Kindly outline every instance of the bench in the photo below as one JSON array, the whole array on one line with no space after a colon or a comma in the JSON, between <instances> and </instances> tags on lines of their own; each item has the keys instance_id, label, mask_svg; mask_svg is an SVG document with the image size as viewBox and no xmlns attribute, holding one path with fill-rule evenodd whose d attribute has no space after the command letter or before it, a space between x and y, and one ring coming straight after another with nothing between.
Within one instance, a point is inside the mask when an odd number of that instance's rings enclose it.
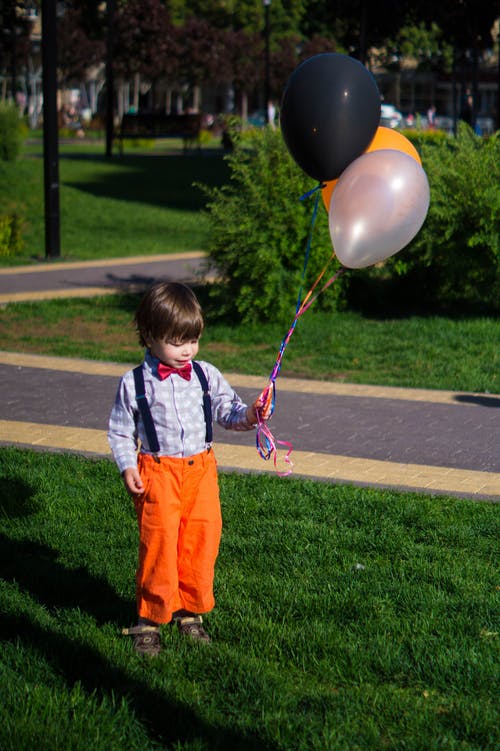
<instances>
[{"instance_id":1,"label":"bench","mask_svg":"<svg viewBox=\"0 0 500 751\"><path fill-rule=\"evenodd\" d=\"M123 139L155 138L153 139L182 138L184 151L194 144L200 149L200 141L202 114L169 114L154 112L152 113L124 114L122 118L120 128L117 135L121 156L123 152Z\"/></svg>"}]
</instances>

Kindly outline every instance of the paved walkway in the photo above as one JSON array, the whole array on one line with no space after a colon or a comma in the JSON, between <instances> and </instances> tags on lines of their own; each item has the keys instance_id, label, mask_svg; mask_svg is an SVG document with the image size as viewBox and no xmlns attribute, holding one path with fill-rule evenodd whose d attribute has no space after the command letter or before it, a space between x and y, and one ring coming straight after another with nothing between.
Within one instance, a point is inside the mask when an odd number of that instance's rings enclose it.
<instances>
[{"instance_id":1,"label":"paved walkway","mask_svg":"<svg viewBox=\"0 0 500 751\"><path fill-rule=\"evenodd\" d=\"M500 501L500 396L490 395L355 385L281 378L277 382L277 409L270 425L276 438L293 443L294 475L355 484L445 494ZM37 447L41 449L72 451L92 455L110 455L104 431L119 377L128 367L120 364L0 352L0 375L5 396L0 411L0 444ZM49 264L41 268L0 269L0 302L43 297L109 293L146 284L157 278L194 279L202 261L201 253L162 258L107 261L99 264ZM258 456L251 433L232 433L215 428L217 462L225 470L275 472L274 465ZM268 373L260 377L228 373L227 378L244 399L253 399L266 383ZM286 469L281 450L279 468Z\"/></svg>"},{"instance_id":2,"label":"paved walkway","mask_svg":"<svg viewBox=\"0 0 500 751\"><path fill-rule=\"evenodd\" d=\"M87 262L45 262L27 266L2 268L0 272L0 303L47 299L57 297L90 297L99 295L142 290L155 281L170 280L193 282L203 273L205 258L202 252L191 252L163 255L134 257Z\"/></svg>"}]
</instances>

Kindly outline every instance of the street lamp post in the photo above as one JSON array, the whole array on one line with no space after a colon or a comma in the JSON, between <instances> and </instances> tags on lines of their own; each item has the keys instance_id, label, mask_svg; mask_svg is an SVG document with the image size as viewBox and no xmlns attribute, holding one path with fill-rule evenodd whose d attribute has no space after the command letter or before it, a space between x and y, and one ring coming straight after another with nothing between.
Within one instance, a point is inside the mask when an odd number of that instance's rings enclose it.
<instances>
[{"instance_id":1,"label":"street lamp post","mask_svg":"<svg viewBox=\"0 0 500 751\"><path fill-rule=\"evenodd\" d=\"M107 38L106 61L106 157L111 159L112 155L114 125L114 72L113 67L115 35L115 22L116 0L107 0Z\"/></svg>"},{"instance_id":2,"label":"street lamp post","mask_svg":"<svg viewBox=\"0 0 500 751\"><path fill-rule=\"evenodd\" d=\"M497 76L497 92L496 125L496 130L500 130L500 25L499 28L499 32L497 38L498 45L497 50L497 61L498 65Z\"/></svg>"},{"instance_id":3,"label":"street lamp post","mask_svg":"<svg viewBox=\"0 0 500 751\"><path fill-rule=\"evenodd\" d=\"M270 88L270 37L269 14L269 9L271 4L271 0L263 0L265 19L265 27L264 31L265 37L265 100L264 104L265 112L265 120L268 125L270 121L269 112Z\"/></svg>"},{"instance_id":4,"label":"street lamp post","mask_svg":"<svg viewBox=\"0 0 500 751\"><path fill-rule=\"evenodd\" d=\"M59 198L59 162L58 139L57 102L57 43L56 20L56 0L42 0L42 57L43 79L43 132L44 154L44 187L45 209L45 253L47 258L60 257L60 221Z\"/></svg>"}]
</instances>

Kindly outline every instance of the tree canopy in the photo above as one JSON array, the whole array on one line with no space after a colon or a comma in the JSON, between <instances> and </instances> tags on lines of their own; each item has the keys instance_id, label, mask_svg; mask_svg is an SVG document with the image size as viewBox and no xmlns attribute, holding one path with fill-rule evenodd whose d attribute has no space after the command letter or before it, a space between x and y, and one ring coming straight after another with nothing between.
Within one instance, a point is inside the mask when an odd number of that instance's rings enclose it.
<instances>
[{"instance_id":1,"label":"tree canopy","mask_svg":"<svg viewBox=\"0 0 500 751\"><path fill-rule=\"evenodd\" d=\"M493 47L492 28L500 13L498 0L402 0L270 0L267 10L262 0L116 0L114 61L116 74L124 79L137 73L151 80L166 77L183 85L197 85L209 81L217 84L232 82L238 89L250 92L262 79L267 31L270 49L270 87L273 98L278 95L295 66L306 57L326 51L345 52L369 64L376 62L390 68L406 57L422 69L450 69L453 52L464 55ZM97 0L65 0L60 6L58 49L61 77L65 80L82 78L84 70L105 58L107 4ZM0 36L0 66L7 78L27 64L29 25L26 20L26 9L41 5L41 0L3 0L0 12L3 32Z\"/></svg>"}]
</instances>

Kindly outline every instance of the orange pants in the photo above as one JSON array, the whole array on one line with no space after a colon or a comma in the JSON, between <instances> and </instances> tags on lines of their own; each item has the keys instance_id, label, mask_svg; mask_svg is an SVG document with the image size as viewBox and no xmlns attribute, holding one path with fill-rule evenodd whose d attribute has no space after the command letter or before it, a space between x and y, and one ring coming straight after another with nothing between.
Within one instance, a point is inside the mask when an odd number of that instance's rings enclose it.
<instances>
[{"instance_id":1,"label":"orange pants","mask_svg":"<svg viewBox=\"0 0 500 751\"><path fill-rule=\"evenodd\" d=\"M215 563L218 553L222 527L216 460L213 451L206 452L186 458L161 457L158 463L149 455L139 455L138 464L145 491L135 502L139 528L139 563L136 577L137 615L159 623L168 623L172 618L172 613L181 609L196 613L206 613L214 607L213 583Z\"/></svg>"}]
</instances>

